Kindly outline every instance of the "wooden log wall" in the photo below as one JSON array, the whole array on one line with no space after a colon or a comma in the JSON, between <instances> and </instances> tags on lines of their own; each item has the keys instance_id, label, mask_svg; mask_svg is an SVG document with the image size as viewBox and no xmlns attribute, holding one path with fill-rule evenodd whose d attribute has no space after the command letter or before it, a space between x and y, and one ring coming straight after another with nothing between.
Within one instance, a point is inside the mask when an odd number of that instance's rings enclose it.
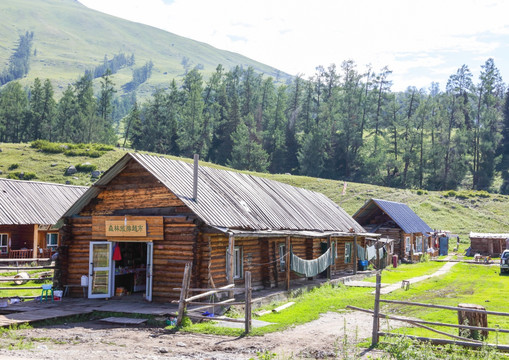
<instances>
[{"instance_id":1,"label":"wooden log wall","mask_svg":"<svg viewBox=\"0 0 509 360\"><path fill-rule=\"evenodd\" d=\"M505 248L505 239L480 238L470 238L471 244L471 252L474 254L478 253L484 256L488 255L494 257L498 257Z\"/></svg>"},{"instance_id":2,"label":"wooden log wall","mask_svg":"<svg viewBox=\"0 0 509 360\"><path fill-rule=\"evenodd\" d=\"M142 166L133 160L131 160L124 170L113 179L103 191L84 208L80 215L85 216L96 215L111 215L119 210L153 208L172 208L171 212L185 214L190 213L189 208L151 174L145 170Z\"/></svg>"},{"instance_id":3,"label":"wooden log wall","mask_svg":"<svg viewBox=\"0 0 509 360\"><path fill-rule=\"evenodd\" d=\"M191 282L191 287L200 287L199 276L200 271L196 255L198 252L198 230L194 218L190 217L174 216L164 217L164 240L154 241L153 270L153 301L165 302L179 298L179 292L172 289L181 287L185 264L188 262L192 263L193 267Z\"/></svg>"},{"instance_id":4,"label":"wooden log wall","mask_svg":"<svg viewBox=\"0 0 509 360\"><path fill-rule=\"evenodd\" d=\"M399 260L400 259L405 256L405 249L404 236L400 228L380 228L375 232L382 235L381 238L385 238L387 237L395 240L394 245L394 254L398 255Z\"/></svg>"},{"instance_id":5,"label":"wooden log wall","mask_svg":"<svg viewBox=\"0 0 509 360\"><path fill-rule=\"evenodd\" d=\"M61 285L81 285L81 276L89 274L89 249L92 238L92 217L78 217L68 218L65 224L60 231L62 240L62 244L59 250L59 255L61 263ZM70 288L70 296L82 296L82 288Z\"/></svg>"}]
</instances>

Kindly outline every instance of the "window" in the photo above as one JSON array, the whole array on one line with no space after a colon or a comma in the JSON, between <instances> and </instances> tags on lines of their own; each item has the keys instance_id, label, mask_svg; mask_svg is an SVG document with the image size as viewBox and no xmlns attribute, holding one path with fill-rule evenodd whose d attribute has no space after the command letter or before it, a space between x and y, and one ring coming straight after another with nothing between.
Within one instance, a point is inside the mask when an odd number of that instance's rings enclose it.
<instances>
[{"instance_id":1,"label":"window","mask_svg":"<svg viewBox=\"0 0 509 360\"><path fill-rule=\"evenodd\" d=\"M240 279L242 278L243 270L243 262L242 249L239 245L234 247L233 256L233 278L236 279ZM226 264L227 272L228 274L230 270L229 268L229 264L228 247L226 250Z\"/></svg>"},{"instance_id":2,"label":"window","mask_svg":"<svg viewBox=\"0 0 509 360\"><path fill-rule=\"evenodd\" d=\"M279 256L280 272L284 272L286 268L286 244L282 244L279 244Z\"/></svg>"},{"instance_id":3,"label":"window","mask_svg":"<svg viewBox=\"0 0 509 360\"><path fill-rule=\"evenodd\" d=\"M8 234L0 234L0 251L2 254L6 254L8 251Z\"/></svg>"},{"instance_id":4,"label":"window","mask_svg":"<svg viewBox=\"0 0 509 360\"><path fill-rule=\"evenodd\" d=\"M417 236L416 239L416 252L421 253L422 253L423 249L423 237L421 236Z\"/></svg>"},{"instance_id":5,"label":"window","mask_svg":"<svg viewBox=\"0 0 509 360\"><path fill-rule=\"evenodd\" d=\"M410 238L411 237L407 236L405 238L405 251L408 255L411 251L411 245Z\"/></svg>"},{"instance_id":6,"label":"window","mask_svg":"<svg viewBox=\"0 0 509 360\"><path fill-rule=\"evenodd\" d=\"M49 233L47 234L46 235L46 248L51 250L56 251L56 250L58 246L58 234L56 233Z\"/></svg>"},{"instance_id":7,"label":"window","mask_svg":"<svg viewBox=\"0 0 509 360\"><path fill-rule=\"evenodd\" d=\"M242 251L241 247L236 246L235 248L234 246L234 279L238 279L242 278L243 268L243 262Z\"/></svg>"},{"instance_id":8,"label":"window","mask_svg":"<svg viewBox=\"0 0 509 360\"><path fill-rule=\"evenodd\" d=\"M345 264L349 264L351 262L352 244L351 242L346 242L345 245Z\"/></svg>"}]
</instances>

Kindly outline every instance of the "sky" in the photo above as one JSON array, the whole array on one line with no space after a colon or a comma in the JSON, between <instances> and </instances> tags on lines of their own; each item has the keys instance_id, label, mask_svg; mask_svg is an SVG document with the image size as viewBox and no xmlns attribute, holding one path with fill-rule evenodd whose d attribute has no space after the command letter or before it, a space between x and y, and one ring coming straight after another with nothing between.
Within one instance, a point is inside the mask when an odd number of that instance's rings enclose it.
<instances>
[{"instance_id":1,"label":"sky","mask_svg":"<svg viewBox=\"0 0 509 360\"><path fill-rule=\"evenodd\" d=\"M217 48L238 53L293 75L301 74L306 78L314 76L317 66L327 67L333 63L339 68L344 60L353 60L357 65L357 70L363 73L369 64L377 72L387 65L392 72L393 91L401 91L410 86L428 89L432 82L438 82L443 90L448 78L464 64L469 67L476 83L482 66L488 58L493 58L505 82L509 82L509 1L503 0L280 0L78 0L90 8L122 18L160 28L181 36L207 43Z\"/></svg>"}]
</instances>

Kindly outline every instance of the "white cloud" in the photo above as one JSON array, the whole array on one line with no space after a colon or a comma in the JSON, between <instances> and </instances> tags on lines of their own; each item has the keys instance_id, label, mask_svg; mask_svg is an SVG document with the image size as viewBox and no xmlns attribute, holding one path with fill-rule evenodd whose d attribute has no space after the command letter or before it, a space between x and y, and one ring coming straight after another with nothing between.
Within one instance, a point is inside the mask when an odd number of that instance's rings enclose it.
<instances>
[{"instance_id":1,"label":"white cloud","mask_svg":"<svg viewBox=\"0 0 509 360\"><path fill-rule=\"evenodd\" d=\"M376 68L387 64L395 72L408 77L415 68L435 68L445 64L444 53L464 52L488 56L500 47L499 41L488 41L489 35L509 35L509 1L459 0L314 0L243 0L176 0L168 4L160 0L80 0L84 5L117 16L161 28L182 36L208 43L218 48L234 51L292 74L301 73L312 75L316 66L334 63L339 65L343 60L352 59L360 66L371 62ZM400 60L399 54L411 55L416 58ZM403 88L412 83L404 83ZM433 53L441 54L435 58Z\"/></svg>"}]
</instances>

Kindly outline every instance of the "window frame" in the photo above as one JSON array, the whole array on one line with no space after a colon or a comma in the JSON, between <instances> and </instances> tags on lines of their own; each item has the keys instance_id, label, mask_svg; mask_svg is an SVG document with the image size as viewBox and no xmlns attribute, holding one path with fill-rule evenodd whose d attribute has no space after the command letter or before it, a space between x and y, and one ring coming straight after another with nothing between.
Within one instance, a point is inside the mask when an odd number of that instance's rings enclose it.
<instances>
[{"instance_id":1,"label":"window frame","mask_svg":"<svg viewBox=\"0 0 509 360\"><path fill-rule=\"evenodd\" d=\"M59 234L57 233L46 233L46 249L50 249L54 251L56 251L58 247ZM54 244L50 244L50 240L54 240L55 237L56 239L56 243Z\"/></svg>"},{"instance_id":2,"label":"window frame","mask_svg":"<svg viewBox=\"0 0 509 360\"><path fill-rule=\"evenodd\" d=\"M234 246L233 263L233 268L234 266L233 273L233 278L236 279L242 279L243 277L243 251L242 246Z\"/></svg>"},{"instance_id":3,"label":"window frame","mask_svg":"<svg viewBox=\"0 0 509 360\"><path fill-rule=\"evenodd\" d=\"M3 254L7 254L9 251L9 233L0 233L0 253ZM5 238L5 244L4 246L3 241Z\"/></svg>"},{"instance_id":4,"label":"window frame","mask_svg":"<svg viewBox=\"0 0 509 360\"><path fill-rule=\"evenodd\" d=\"M285 257L286 251L286 244L284 243L279 243L278 247L279 261L279 272L285 272L286 270L286 255Z\"/></svg>"},{"instance_id":5,"label":"window frame","mask_svg":"<svg viewBox=\"0 0 509 360\"><path fill-rule=\"evenodd\" d=\"M405 252L406 254L410 254L411 250L411 237L409 236L405 236Z\"/></svg>"},{"instance_id":6,"label":"window frame","mask_svg":"<svg viewBox=\"0 0 509 360\"><path fill-rule=\"evenodd\" d=\"M416 252L418 253L422 253L423 251L423 236L417 236L415 237L416 241Z\"/></svg>"},{"instance_id":7,"label":"window frame","mask_svg":"<svg viewBox=\"0 0 509 360\"><path fill-rule=\"evenodd\" d=\"M344 257L345 264L350 264L352 260L352 242L345 242L345 259Z\"/></svg>"}]
</instances>

